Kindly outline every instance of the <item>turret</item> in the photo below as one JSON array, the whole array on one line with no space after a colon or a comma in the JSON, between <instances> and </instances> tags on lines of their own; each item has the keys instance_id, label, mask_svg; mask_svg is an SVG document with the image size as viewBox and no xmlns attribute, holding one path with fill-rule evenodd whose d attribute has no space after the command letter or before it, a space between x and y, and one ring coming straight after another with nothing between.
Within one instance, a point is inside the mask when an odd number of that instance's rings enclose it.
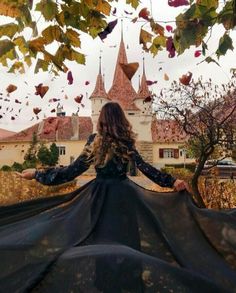
<instances>
[{"instance_id":1,"label":"turret","mask_svg":"<svg viewBox=\"0 0 236 293\"><path fill-rule=\"evenodd\" d=\"M95 87L93 92L90 97L91 102L91 106L92 112L91 114L93 126L93 132L96 132L96 128L98 119L101 109L109 100L109 99L104 86L104 82L103 77L101 71L101 55L99 58L99 72L97 78Z\"/></svg>"}]
</instances>

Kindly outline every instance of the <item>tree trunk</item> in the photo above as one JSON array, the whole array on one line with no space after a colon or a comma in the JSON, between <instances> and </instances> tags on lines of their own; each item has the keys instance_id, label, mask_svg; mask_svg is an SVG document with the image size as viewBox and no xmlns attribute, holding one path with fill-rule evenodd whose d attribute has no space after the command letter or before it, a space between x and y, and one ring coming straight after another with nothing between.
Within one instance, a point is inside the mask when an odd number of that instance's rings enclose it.
<instances>
[{"instance_id":1,"label":"tree trunk","mask_svg":"<svg viewBox=\"0 0 236 293\"><path fill-rule=\"evenodd\" d=\"M194 198L196 199L198 206L202 208L206 208L206 206L203 200L199 191L198 184L199 176L200 175L195 173L192 179L192 187Z\"/></svg>"}]
</instances>

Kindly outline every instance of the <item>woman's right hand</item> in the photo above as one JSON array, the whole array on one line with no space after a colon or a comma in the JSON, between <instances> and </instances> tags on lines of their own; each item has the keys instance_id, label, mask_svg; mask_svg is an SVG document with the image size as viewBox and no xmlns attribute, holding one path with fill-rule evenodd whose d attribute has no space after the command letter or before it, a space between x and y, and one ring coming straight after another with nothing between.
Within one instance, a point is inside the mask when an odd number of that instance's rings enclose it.
<instances>
[{"instance_id":1,"label":"woman's right hand","mask_svg":"<svg viewBox=\"0 0 236 293\"><path fill-rule=\"evenodd\" d=\"M24 179L31 180L35 178L36 169L26 169L21 172L23 173L15 172L18 176L19 176Z\"/></svg>"}]
</instances>

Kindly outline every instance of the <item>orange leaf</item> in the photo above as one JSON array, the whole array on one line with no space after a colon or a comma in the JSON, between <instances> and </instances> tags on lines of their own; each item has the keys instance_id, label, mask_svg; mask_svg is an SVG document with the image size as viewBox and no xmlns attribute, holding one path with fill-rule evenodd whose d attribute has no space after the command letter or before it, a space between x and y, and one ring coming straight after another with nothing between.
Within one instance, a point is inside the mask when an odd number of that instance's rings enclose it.
<instances>
[{"instance_id":1,"label":"orange leaf","mask_svg":"<svg viewBox=\"0 0 236 293\"><path fill-rule=\"evenodd\" d=\"M6 88L6 90L8 93L14 92L17 88L18 87L12 84L11 84L7 86L9 87Z\"/></svg>"},{"instance_id":2,"label":"orange leaf","mask_svg":"<svg viewBox=\"0 0 236 293\"><path fill-rule=\"evenodd\" d=\"M131 80L134 75L136 72L139 66L140 65L136 62L134 63L124 64L120 63L120 65L123 71L129 80Z\"/></svg>"},{"instance_id":3,"label":"orange leaf","mask_svg":"<svg viewBox=\"0 0 236 293\"><path fill-rule=\"evenodd\" d=\"M186 74L181 76L183 77L179 78L180 83L182 83L184 85L189 85L190 82L192 77L192 73L190 72L189 72Z\"/></svg>"},{"instance_id":4,"label":"orange leaf","mask_svg":"<svg viewBox=\"0 0 236 293\"><path fill-rule=\"evenodd\" d=\"M37 107L32 109L34 110L33 111L35 115L36 115L41 112L41 109Z\"/></svg>"},{"instance_id":5,"label":"orange leaf","mask_svg":"<svg viewBox=\"0 0 236 293\"><path fill-rule=\"evenodd\" d=\"M43 86L43 84L41 83L37 86L35 86L36 91L35 94L36 95L40 95L40 96L42 99L47 92L49 88L48 86Z\"/></svg>"},{"instance_id":6,"label":"orange leaf","mask_svg":"<svg viewBox=\"0 0 236 293\"><path fill-rule=\"evenodd\" d=\"M164 76L164 80L167 81L169 80L169 77L165 72Z\"/></svg>"},{"instance_id":7,"label":"orange leaf","mask_svg":"<svg viewBox=\"0 0 236 293\"><path fill-rule=\"evenodd\" d=\"M148 20L149 20L150 12L146 9L148 8L142 8L144 9L140 9L142 10L140 11L138 16L141 18Z\"/></svg>"}]
</instances>

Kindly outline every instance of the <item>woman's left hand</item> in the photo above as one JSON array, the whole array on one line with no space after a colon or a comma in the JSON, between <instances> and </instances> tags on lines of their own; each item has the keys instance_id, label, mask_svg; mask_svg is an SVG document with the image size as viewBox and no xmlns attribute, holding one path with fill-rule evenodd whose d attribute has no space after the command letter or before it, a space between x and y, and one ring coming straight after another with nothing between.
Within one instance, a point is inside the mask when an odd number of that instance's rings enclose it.
<instances>
[{"instance_id":1,"label":"woman's left hand","mask_svg":"<svg viewBox=\"0 0 236 293\"><path fill-rule=\"evenodd\" d=\"M185 190L189 190L188 184L183 180L177 179L174 183L173 187L175 191L181 191L187 189Z\"/></svg>"}]
</instances>

